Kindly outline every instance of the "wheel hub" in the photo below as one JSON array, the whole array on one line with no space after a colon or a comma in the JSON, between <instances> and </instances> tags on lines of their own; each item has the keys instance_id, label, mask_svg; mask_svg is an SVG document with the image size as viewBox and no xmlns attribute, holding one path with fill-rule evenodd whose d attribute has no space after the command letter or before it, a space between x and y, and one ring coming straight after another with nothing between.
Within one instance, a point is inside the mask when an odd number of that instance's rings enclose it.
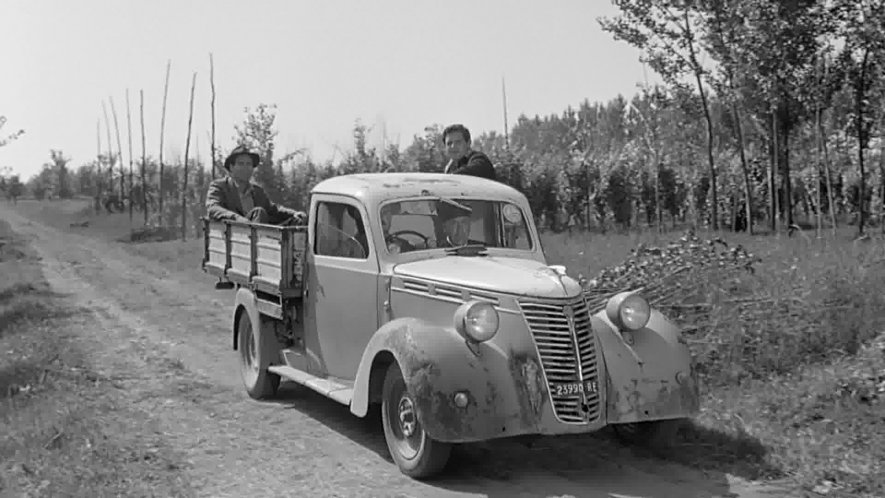
<instances>
[{"instance_id":1,"label":"wheel hub","mask_svg":"<svg viewBox=\"0 0 885 498\"><path fill-rule=\"evenodd\" d=\"M410 437L415 433L417 424L413 403L409 397L405 396L401 398L398 407L399 423L405 437Z\"/></svg>"}]
</instances>

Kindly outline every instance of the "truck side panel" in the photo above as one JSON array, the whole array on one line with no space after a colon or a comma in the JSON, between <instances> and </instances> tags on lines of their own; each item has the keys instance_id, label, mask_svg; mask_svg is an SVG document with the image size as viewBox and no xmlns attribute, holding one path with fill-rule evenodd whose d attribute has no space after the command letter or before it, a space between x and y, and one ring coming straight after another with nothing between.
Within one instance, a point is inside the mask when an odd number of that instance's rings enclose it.
<instances>
[{"instance_id":1,"label":"truck side panel","mask_svg":"<svg viewBox=\"0 0 885 498\"><path fill-rule=\"evenodd\" d=\"M300 297L304 286L304 264L307 241L306 227L292 227L223 221L212 221L204 218L204 247L203 270L226 281L283 298Z\"/></svg>"}]
</instances>

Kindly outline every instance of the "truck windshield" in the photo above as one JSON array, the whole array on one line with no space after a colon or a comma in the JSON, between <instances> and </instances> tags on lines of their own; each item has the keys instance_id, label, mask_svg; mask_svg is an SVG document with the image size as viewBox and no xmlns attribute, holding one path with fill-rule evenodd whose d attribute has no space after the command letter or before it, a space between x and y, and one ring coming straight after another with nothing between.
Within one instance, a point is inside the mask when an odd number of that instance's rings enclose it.
<instances>
[{"instance_id":1,"label":"truck windshield","mask_svg":"<svg viewBox=\"0 0 885 498\"><path fill-rule=\"evenodd\" d=\"M401 253L431 249L457 247L467 245L479 245L491 248L500 248L532 250L533 244L523 211L519 206L509 202L465 199L423 199L419 200L406 200L388 203L381 207L381 222L387 248L390 253Z\"/></svg>"}]
</instances>

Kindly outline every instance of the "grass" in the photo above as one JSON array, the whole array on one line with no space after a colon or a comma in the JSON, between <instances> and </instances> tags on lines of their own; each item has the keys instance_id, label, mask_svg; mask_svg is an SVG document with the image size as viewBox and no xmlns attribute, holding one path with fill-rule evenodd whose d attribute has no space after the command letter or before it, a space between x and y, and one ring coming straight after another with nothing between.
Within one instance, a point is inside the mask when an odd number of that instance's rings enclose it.
<instances>
[{"instance_id":1,"label":"grass","mask_svg":"<svg viewBox=\"0 0 885 498\"><path fill-rule=\"evenodd\" d=\"M67 304L63 297L51 292L41 270L39 260L33 250L4 224L0 223L0 296L0 496L178 496L192 494L182 471L181 457L169 448L148 413L134 405L114 386L115 380L96 370L87 360L76 332L91 325L86 313Z\"/></svg>"},{"instance_id":2,"label":"grass","mask_svg":"<svg viewBox=\"0 0 885 498\"><path fill-rule=\"evenodd\" d=\"M710 469L724 470L751 479L789 479L807 490L826 491L829 496L885 496L885 303L885 249L880 238L854 242L853 227L845 227L835 236L816 241L813 233L794 236L699 233L703 237L722 236L730 246L740 245L761 258L754 274L713 271L693 275L690 313L668 310L686 329L702 378L702 413L685 433L679 450L660 455L664 458ZM682 233L585 234L544 233L542 243L551 264L565 264L571 275L593 276L624 261L638 244L662 245L678 239ZM115 239L129 233L128 215L92 217L68 203L59 208L24 201L18 208L67 230ZM128 251L160 262L170 270L199 272L202 240L125 244ZM68 224L90 218L90 227L74 228Z\"/></svg>"}]
</instances>

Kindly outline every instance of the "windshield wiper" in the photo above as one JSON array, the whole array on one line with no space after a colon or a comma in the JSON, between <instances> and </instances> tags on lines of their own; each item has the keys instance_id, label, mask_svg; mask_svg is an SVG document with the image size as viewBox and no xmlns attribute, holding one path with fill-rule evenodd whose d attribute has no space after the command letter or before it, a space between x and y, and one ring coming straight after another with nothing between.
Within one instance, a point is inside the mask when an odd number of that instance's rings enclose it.
<instances>
[{"instance_id":1,"label":"windshield wiper","mask_svg":"<svg viewBox=\"0 0 885 498\"><path fill-rule=\"evenodd\" d=\"M435 198L440 201L455 207L468 213L472 213L473 209L469 206L460 203L454 200L439 196Z\"/></svg>"},{"instance_id":2,"label":"windshield wiper","mask_svg":"<svg viewBox=\"0 0 885 498\"><path fill-rule=\"evenodd\" d=\"M432 193L426 189L422 191L422 195L426 195L439 202L442 202L461 210L465 211L468 213L472 213L473 209L469 206L460 203L452 199L451 199Z\"/></svg>"},{"instance_id":3,"label":"windshield wiper","mask_svg":"<svg viewBox=\"0 0 885 498\"><path fill-rule=\"evenodd\" d=\"M467 256L486 256L488 253L487 246L483 244L474 243L454 247L446 248L444 252L448 255Z\"/></svg>"}]
</instances>

